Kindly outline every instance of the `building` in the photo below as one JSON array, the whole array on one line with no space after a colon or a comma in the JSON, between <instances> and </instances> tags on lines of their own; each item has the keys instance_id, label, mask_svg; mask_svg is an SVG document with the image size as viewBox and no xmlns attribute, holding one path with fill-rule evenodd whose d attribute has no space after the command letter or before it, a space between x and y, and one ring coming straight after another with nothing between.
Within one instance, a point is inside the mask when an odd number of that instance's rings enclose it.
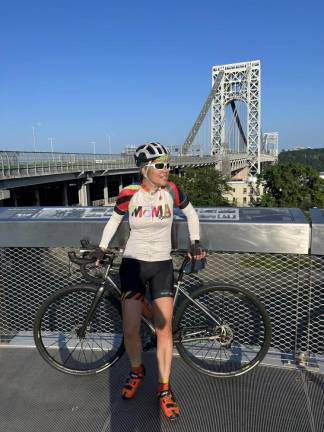
<instances>
[{"instance_id":1,"label":"building","mask_svg":"<svg viewBox=\"0 0 324 432\"><path fill-rule=\"evenodd\" d=\"M247 207L251 205L256 199L262 195L263 189L262 185L257 187L255 177L252 182L248 177L248 169L249 168L245 167L236 174L231 180L226 183L231 187L231 191L223 195L228 199L231 204L236 205L240 207Z\"/></svg>"}]
</instances>

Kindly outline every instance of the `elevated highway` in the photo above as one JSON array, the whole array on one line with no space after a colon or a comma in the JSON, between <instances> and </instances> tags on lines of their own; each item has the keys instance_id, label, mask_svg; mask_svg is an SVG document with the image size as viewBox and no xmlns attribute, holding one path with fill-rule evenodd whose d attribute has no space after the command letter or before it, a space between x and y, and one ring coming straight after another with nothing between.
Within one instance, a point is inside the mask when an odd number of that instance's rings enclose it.
<instances>
[{"instance_id":1,"label":"elevated highway","mask_svg":"<svg viewBox=\"0 0 324 432\"><path fill-rule=\"evenodd\" d=\"M5 151L0 151L0 181L29 177L40 177L46 175L59 175L71 173L81 173L88 172L97 173L100 175L108 175L112 173L118 174L127 171L137 172L138 168L136 166L132 155L120 155L73 153L56 153ZM185 167L198 167L212 165L216 167L225 161L230 163L231 171L235 171L247 165L247 157L246 153L225 153L220 156L173 156L171 162L172 168ZM261 162L275 162L275 157L270 154L261 154Z\"/></svg>"},{"instance_id":2,"label":"elevated highway","mask_svg":"<svg viewBox=\"0 0 324 432\"><path fill-rule=\"evenodd\" d=\"M118 195L120 188L133 181L138 172L132 155L119 155L72 153L23 152L15 151L0 151L0 204L16 206L37 205L91 205L91 203L108 204L114 196ZM247 153L225 153L217 156L172 156L171 165L173 171L177 172L186 167L198 168L208 166L212 166L230 175L248 166ZM261 155L260 162L274 163L275 159L273 155L265 153ZM61 190L55 192L61 197L53 198L53 187ZM49 200L52 193L53 201Z\"/></svg>"}]
</instances>

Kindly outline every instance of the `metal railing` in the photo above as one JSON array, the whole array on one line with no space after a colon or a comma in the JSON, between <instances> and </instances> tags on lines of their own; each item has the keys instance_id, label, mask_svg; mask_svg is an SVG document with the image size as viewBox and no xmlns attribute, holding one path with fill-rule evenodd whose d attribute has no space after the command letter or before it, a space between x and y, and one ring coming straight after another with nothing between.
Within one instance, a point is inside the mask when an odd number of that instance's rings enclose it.
<instances>
[{"instance_id":1,"label":"metal railing","mask_svg":"<svg viewBox=\"0 0 324 432\"><path fill-rule=\"evenodd\" d=\"M137 169L132 155L113 154L115 155L102 154L70 153L27 152L13 151L0 151L0 179L4 179L39 176L68 173L87 172L102 172L116 170ZM220 157L206 156L172 156L171 165L175 167L178 166L192 166L215 165L221 161L233 161L246 159L246 153L226 153ZM271 156L267 155L262 155L262 161L271 160Z\"/></svg>"}]
</instances>

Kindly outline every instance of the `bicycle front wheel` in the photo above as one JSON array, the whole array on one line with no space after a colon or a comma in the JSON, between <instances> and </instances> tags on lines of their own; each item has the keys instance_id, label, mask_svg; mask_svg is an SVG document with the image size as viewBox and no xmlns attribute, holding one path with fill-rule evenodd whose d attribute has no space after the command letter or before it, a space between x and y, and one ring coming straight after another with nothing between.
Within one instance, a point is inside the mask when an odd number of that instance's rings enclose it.
<instances>
[{"instance_id":1,"label":"bicycle front wheel","mask_svg":"<svg viewBox=\"0 0 324 432\"><path fill-rule=\"evenodd\" d=\"M100 372L110 367L120 358L124 350L120 302L112 294L104 293L86 330L83 334L81 330L85 319L99 287L88 285L79 285L60 290L49 297L41 306L36 315L34 323L34 338L37 349L43 358L52 366L59 370L70 374L81 375L87 375Z\"/></svg>"},{"instance_id":2,"label":"bicycle front wheel","mask_svg":"<svg viewBox=\"0 0 324 432\"><path fill-rule=\"evenodd\" d=\"M179 353L186 363L201 373L216 377L223 377L238 376L250 370L259 364L267 353L271 339L271 324L264 306L254 295L247 291L234 286L211 286L197 290L192 294L192 298L184 301L177 312L174 323L176 347Z\"/></svg>"}]
</instances>

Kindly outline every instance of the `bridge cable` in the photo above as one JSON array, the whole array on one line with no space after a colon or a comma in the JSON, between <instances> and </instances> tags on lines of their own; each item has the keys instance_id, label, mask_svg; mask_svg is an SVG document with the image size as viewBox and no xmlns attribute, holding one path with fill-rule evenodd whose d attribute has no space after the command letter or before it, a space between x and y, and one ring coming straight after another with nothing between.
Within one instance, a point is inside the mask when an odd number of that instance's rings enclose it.
<instances>
[{"instance_id":1,"label":"bridge cable","mask_svg":"<svg viewBox=\"0 0 324 432\"><path fill-rule=\"evenodd\" d=\"M208 97L201 110L182 147L182 154L186 154L190 147L208 111L221 83L222 79L224 75L224 70L220 70L214 82L214 84L208 96Z\"/></svg>"},{"instance_id":2,"label":"bridge cable","mask_svg":"<svg viewBox=\"0 0 324 432\"><path fill-rule=\"evenodd\" d=\"M246 147L247 145L247 140L241 123L240 120L239 115L238 117L237 112L235 102L233 99L230 103L234 116L236 122L242 138L245 145Z\"/></svg>"}]
</instances>

